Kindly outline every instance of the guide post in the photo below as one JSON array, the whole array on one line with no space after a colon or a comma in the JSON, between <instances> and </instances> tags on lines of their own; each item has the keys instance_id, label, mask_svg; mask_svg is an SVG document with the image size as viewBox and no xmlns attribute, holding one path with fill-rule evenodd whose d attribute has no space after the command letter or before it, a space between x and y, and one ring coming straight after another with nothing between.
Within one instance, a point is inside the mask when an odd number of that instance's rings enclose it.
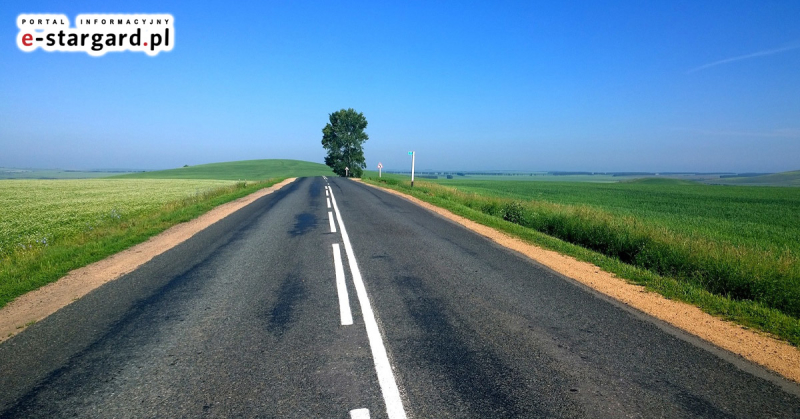
<instances>
[{"instance_id":1,"label":"guide post","mask_svg":"<svg viewBox=\"0 0 800 419\"><path fill-rule=\"evenodd\" d=\"M412 160L411 179L411 187L413 187L414 183L414 178L415 158L415 153L414 151L410 151L408 154L412 156Z\"/></svg>"}]
</instances>

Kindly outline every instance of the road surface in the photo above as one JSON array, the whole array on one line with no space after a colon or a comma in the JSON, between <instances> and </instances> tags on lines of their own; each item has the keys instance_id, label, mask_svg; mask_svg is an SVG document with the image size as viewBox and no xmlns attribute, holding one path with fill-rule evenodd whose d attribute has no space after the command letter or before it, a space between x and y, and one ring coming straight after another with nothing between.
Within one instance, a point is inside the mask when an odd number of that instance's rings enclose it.
<instances>
[{"instance_id":1,"label":"road surface","mask_svg":"<svg viewBox=\"0 0 800 419\"><path fill-rule=\"evenodd\" d=\"M800 417L800 393L798 387L740 359L604 297L509 250L402 199L346 179L318 177L299 180L229 216L133 272L103 286L0 345L0 418L214 417L434 418L559 417Z\"/></svg>"}]
</instances>

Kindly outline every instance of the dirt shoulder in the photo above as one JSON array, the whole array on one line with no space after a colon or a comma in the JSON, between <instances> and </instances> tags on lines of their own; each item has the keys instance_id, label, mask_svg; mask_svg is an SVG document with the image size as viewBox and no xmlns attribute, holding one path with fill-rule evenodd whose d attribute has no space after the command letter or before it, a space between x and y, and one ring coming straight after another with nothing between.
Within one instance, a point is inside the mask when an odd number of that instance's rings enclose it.
<instances>
[{"instance_id":1,"label":"dirt shoulder","mask_svg":"<svg viewBox=\"0 0 800 419\"><path fill-rule=\"evenodd\" d=\"M364 184L404 198L426 209L451 220L505 247L516 251L551 269L618 301L661 320L715 345L775 372L793 381L800 383L800 350L789 344L766 335L710 315L692 305L668 299L641 286L631 284L611 273L602 270L597 266L528 243L491 228L454 214L447 210L394 190L382 188L364 183Z\"/></svg>"},{"instance_id":2,"label":"dirt shoulder","mask_svg":"<svg viewBox=\"0 0 800 419\"><path fill-rule=\"evenodd\" d=\"M297 179L290 178L272 186L216 207L195 219L172 227L142 243L102 260L72 271L57 281L23 295L0 309L0 343L24 329L28 325L41 320L107 282L114 280L136 269L153 258L188 239L209 226L258 199L276 191Z\"/></svg>"}]
</instances>

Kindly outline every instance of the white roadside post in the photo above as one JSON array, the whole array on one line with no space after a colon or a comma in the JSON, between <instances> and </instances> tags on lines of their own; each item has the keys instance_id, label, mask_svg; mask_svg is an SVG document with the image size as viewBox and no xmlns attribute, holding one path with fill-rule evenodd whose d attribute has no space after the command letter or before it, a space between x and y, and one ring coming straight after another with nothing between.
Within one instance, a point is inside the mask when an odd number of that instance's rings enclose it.
<instances>
[{"instance_id":1,"label":"white roadside post","mask_svg":"<svg viewBox=\"0 0 800 419\"><path fill-rule=\"evenodd\" d=\"M346 177L349 177L349 167L347 167L345 168L346 172Z\"/></svg>"},{"instance_id":2,"label":"white roadside post","mask_svg":"<svg viewBox=\"0 0 800 419\"><path fill-rule=\"evenodd\" d=\"M377 167L379 170L379 178L383 177L382 176L382 168L383 166L381 162L379 162Z\"/></svg>"},{"instance_id":3,"label":"white roadside post","mask_svg":"<svg viewBox=\"0 0 800 419\"><path fill-rule=\"evenodd\" d=\"M414 184L414 180L415 162L415 153L414 151L410 151L408 154L412 156L412 161L411 180L411 186L412 188Z\"/></svg>"}]
</instances>

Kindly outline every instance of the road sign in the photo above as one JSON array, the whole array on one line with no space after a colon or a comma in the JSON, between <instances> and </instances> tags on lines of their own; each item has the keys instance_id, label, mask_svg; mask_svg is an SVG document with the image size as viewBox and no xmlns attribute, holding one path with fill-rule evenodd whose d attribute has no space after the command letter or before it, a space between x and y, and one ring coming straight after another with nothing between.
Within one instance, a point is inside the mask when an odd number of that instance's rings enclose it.
<instances>
[{"instance_id":1,"label":"road sign","mask_svg":"<svg viewBox=\"0 0 800 419\"><path fill-rule=\"evenodd\" d=\"M409 151L408 154L409 155L413 155L413 151Z\"/></svg>"},{"instance_id":2,"label":"road sign","mask_svg":"<svg viewBox=\"0 0 800 419\"><path fill-rule=\"evenodd\" d=\"M382 169L383 166L382 163L379 162L377 167L380 169Z\"/></svg>"}]
</instances>

